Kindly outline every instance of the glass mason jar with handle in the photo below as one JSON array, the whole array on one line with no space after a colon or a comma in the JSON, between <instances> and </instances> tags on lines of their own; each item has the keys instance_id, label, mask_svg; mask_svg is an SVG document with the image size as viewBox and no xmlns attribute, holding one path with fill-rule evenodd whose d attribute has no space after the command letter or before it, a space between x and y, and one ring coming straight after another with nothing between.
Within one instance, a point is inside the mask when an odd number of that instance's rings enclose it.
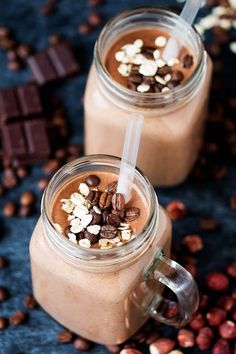
<instances>
[{"instance_id":1,"label":"glass mason jar with handle","mask_svg":"<svg viewBox=\"0 0 236 354\"><path fill-rule=\"evenodd\" d=\"M207 107L212 68L212 62L205 51L200 37L196 31L186 23L182 23L183 31L188 34L185 37L185 45L194 56L196 65L192 75L178 86L167 93L142 93L131 90L121 85L110 75L105 66L106 55L113 42L129 31L142 28L155 28L169 32L173 29L178 16L173 12L154 7L148 7L125 11L113 19L105 26L100 35L95 46L93 62L88 79L84 98L85 140L85 150L87 154L102 153L121 156L122 150L122 141L119 137L124 135L125 128L127 124L127 117L130 112L140 112L145 118L139 157L137 165L145 174L153 185L164 186L170 186L182 182L190 172L196 160L201 147L207 112Z\"/></svg>"},{"instance_id":2,"label":"glass mason jar with handle","mask_svg":"<svg viewBox=\"0 0 236 354\"><path fill-rule=\"evenodd\" d=\"M131 241L119 247L105 250L92 248L86 249L70 241L56 230L51 218L51 207L55 196L65 184L82 174L97 171L102 171L118 174L120 162L119 158L103 155L91 155L71 162L60 169L51 180L44 194L42 201L42 212L32 236L30 244L30 254L34 296L41 306L54 318L65 327L93 341L107 345L124 342L140 328L150 316L161 322L179 326L189 321L198 304L198 293L196 285L190 274L182 267L175 262L169 259L171 240L171 223L165 211L158 203L154 189L138 169L135 173L134 184L144 199L148 208L148 216L145 226ZM173 318L165 318L163 313L159 311L161 302L166 301L162 296L164 286L168 287L176 294L178 301L178 312Z\"/></svg>"}]
</instances>

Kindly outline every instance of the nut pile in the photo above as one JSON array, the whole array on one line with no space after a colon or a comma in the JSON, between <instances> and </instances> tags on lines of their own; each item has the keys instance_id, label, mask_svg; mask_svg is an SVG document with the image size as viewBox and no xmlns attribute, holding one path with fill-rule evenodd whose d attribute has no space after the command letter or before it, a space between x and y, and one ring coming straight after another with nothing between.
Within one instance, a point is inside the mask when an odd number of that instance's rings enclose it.
<instances>
[{"instance_id":1,"label":"nut pile","mask_svg":"<svg viewBox=\"0 0 236 354\"><path fill-rule=\"evenodd\" d=\"M68 219L69 225L64 231L59 224L54 224L58 231L65 234L71 242L78 243L81 247L89 248L94 245L101 249L107 249L123 245L136 236L133 232L129 223L138 218L140 214L140 209L135 207L125 208L125 200L123 195L116 192L117 182L115 181L107 185L105 191L99 190L98 186L100 182L100 178L95 175L88 175L84 182L79 184L78 192L72 193L69 199L61 199L62 206L61 209L68 214Z\"/></svg>"},{"instance_id":2,"label":"nut pile","mask_svg":"<svg viewBox=\"0 0 236 354\"><path fill-rule=\"evenodd\" d=\"M188 69L192 67L193 63L193 58L191 54L186 54L181 58L171 58L166 62L162 57L162 52L167 42L167 38L163 36L158 36L156 39L153 47L146 47L142 39L137 39L132 43L125 44L115 55L115 59L120 63L117 70L123 77L127 77L128 81L128 87L132 90L143 93L160 92L167 92L171 89L181 84L184 79L184 75L182 71L174 67L180 64L183 69Z\"/></svg>"}]
</instances>

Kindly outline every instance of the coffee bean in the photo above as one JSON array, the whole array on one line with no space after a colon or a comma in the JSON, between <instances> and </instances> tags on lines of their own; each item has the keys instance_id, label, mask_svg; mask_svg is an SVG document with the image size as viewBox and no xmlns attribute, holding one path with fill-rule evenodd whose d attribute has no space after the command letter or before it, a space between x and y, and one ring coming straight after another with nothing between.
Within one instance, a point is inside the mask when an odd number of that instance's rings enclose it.
<instances>
[{"instance_id":1,"label":"coffee bean","mask_svg":"<svg viewBox=\"0 0 236 354\"><path fill-rule=\"evenodd\" d=\"M120 225L121 219L119 218L120 217L114 214L109 214L106 219L108 225L113 225L117 227Z\"/></svg>"},{"instance_id":2,"label":"coffee bean","mask_svg":"<svg viewBox=\"0 0 236 354\"><path fill-rule=\"evenodd\" d=\"M95 27L100 25L102 22L102 15L96 12L93 12L89 14L88 18L88 22L91 26Z\"/></svg>"},{"instance_id":3,"label":"coffee bean","mask_svg":"<svg viewBox=\"0 0 236 354\"><path fill-rule=\"evenodd\" d=\"M161 76L163 76L169 73L172 73L172 69L168 66L167 65L165 66L161 67L163 68L158 68L157 74Z\"/></svg>"},{"instance_id":4,"label":"coffee bean","mask_svg":"<svg viewBox=\"0 0 236 354\"><path fill-rule=\"evenodd\" d=\"M0 185L0 197L4 195L5 191L5 189L1 183Z\"/></svg>"},{"instance_id":5,"label":"coffee bean","mask_svg":"<svg viewBox=\"0 0 236 354\"><path fill-rule=\"evenodd\" d=\"M134 221L136 219L140 216L140 209L135 207L130 207L125 210L125 221L128 222Z\"/></svg>"},{"instance_id":6,"label":"coffee bean","mask_svg":"<svg viewBox=\"0 0 236 354\"><path fill-rule=\"evenodd\" d=\"M135 84L141 84L142 82L142 75L138 73L134 73L136 72L132 73L132 71L129 77L128 76L128 81Z\"/></svg>"},{"instance_id":7,"label":"coffee bean","mask_svg":"<svg viewBox=\"0 0 236 354\"><path fill-rule=\"evenodd\" d=\"M90 33L92 29L90 24L86 22L83 22L79 25L78 30L79 34L84 35L86 35Z\"/></svg>"},{"instance_id":8,"label":"coffee bean","mask_svg":"<svg viewBox=\"0 0 236 354\"><path fill-rule=\"evenodd\" d=\"M16 174L18 178L19 177L21 179L25 178L28 174L28 170L24 167L23 166L19 166L16 170Z\"/></svg>"},{"instance_id":9,"label":"coffee bean","mask_svg":"<svg viewBox=\"0 0 236 354\"><path fill-rule=\"evenodd\" d=\"M22 67L22 63L18 60L11 60L13 61L9 61L7 65L8 69L12 71L17 71L21 69Z\"/></svg>"},{"instance_id":10,"label":"coffee bean","mask_svg":"<svg viewBox=\"0 0 236 354\"><path fill-rule=\"evenodd\" d=\"M7 188L14 188L18 183L17 177L13 168L9 167L8 167L4 169L3 176L3 185Z\"/></svg>"},{"instance_id":11,"label":"coffee bean","mask_svg":"<svg viewBox=\"0 0 236 354\"><path fill-rule=\"evenodd\" d=\"M214 219L208 218L204 218L200 220L200 228L205 231L214 231L217 227L217 223Z\"/></svg>"},{"instance_id":12,"label":"coffee bean","mask_svg":"<svg viewBox=\"0 0 236 354\"><path fill-rule=\"evenodd\" d=\"M19 45L18 46L16 50L18 56L22 59L26 59L31 53L31 49L27 44L23 44L23 43Z\"/></svg>"},{"instance_id":13,"label":"coffee bean","mask_svg":"<svg viewBox=\"0 0 236 354\"><path fill-rule=\"evenodd\" d=\"M101 193L98 191L90 191L87 197L87 199L91 205L96 206L94 205L98 205L100 198Z\"/></svg>"},{"instance_id":14,"label":"coffee bean","mask_svg":"<svg viewBox=\"0 0 236 354\"><path fill-rule=\"evenodd\" d=\"M0 256L0 269L6 268L7 266L7 261L5 260L6 259Z\"/></svg>"},{"instance_id":15,"label":"coffee bean","mask_svg":"<svg viewBox=\"0 0 236 354\"><path fill-rule=\"evenodd\" d=\"M102 219L102 215L95 212L96 211L91 211L91 216L92 214L93 218L90 224L91 225L98 225L100 224Z\"/></svg>"},{"instance_id":16,"label":"coffee bean","mask_svg":"<svg viewBox=\"0 0 236 354\"><path fill-rule=\"evenodd\" d=\"M99 207L103 210L107 210L111 206L112 200L112 195L105 192L103 192L100 197L99 202Z\"/></svg>"},{"instance_id":17,"label":"coffee bean","mask_svg":"<svg viewBox=\"0 0 236 354\"><path fill-rule=\"evenodd\" d=\"M119 181L114 181L110 183L109 183L106 188L106 192L109 193L113 194L116 193L118 182Z\"/></svg>"},{"instance_id":18,"label":"coffee bean","mask_svg":"<svg viewBox=\"0 0 236 354\"><path fill-rule=\"evenodd\" d=\"M104 3L104 0L87 0L88 7L89 6L98 6Z\"/></svg>"},{"instance_id":19,"label":"coffee bean","mask_svg":"<svg viewBox=\"0 0 236 354\"><path fill-rule=\"evenodd\" d=\"M39 189L43 191L47 186L49 182L50 181L46 178L44 178L40 179L37 183L38 190Z\"/></svg>"},{"instance_id":20,"label":"coffee bean","mask_svg":"<svg viewBox=\"0 0 236 354\"><path fill-rule=\"evenodd\" d=\"M79 156L82 150L82 146L79 144L71 144L68 148L68 150L67 148L69 154L74 156L77 157Z\"/></svg>"},{"instance_id":21,"label":"coffee bean","mask_svg":"<svg viewBox=\"0 0 236 354\"><path fill-rule=\"evenodd\" d=\"M85 181L88 186L91 187L97 187L95 186L99 185L100 181L100 178L98 176L94 175L89 175L86 179Z\"/></svg>"},{"instance_id":22,"label":"coffee bean","mask_svg":"<svg viewBox=\"0 0 236 354\"><path fill-rule=\"evenodd\" d=\"M9 322L7 318L3 317L0 317L0 331L5 329L8 325Z\"/></svg>"},{"instance_id":23,"label":"coffee bean","mask_svg":"<svg viewBox=\"0 0 236 354\"><path fill-rule=\"evenodd\" d=\"M27 317L26 313L25 313L22 311L16 311L10 318L10 323L12 326L16 326L21 325L24 321L25 323L25 321Z\"/></svg>"},{"instance_id":24,"label":"coffee bean","mask_svg":"<svg viewBox=\"0 0 236 354\"><path fill-rule=\"evenodd\" d=\"M64 160L67 156L67 152L65 148L60 148L56 150L54 156L55 154L55 158L60 160Z\"/></svg>"},{"instance_id":25,"label":"coffee bean","mask_svg":"<svg viewBox=\"0 0 236 354\"><path fill-rule=\"evenodd\" d=\"M172 76L172 80L181 82L184 78L184 77L183 73L179 70L174 70L171 75Z\"/></svg>"},{"instance_id":26,"label":"coffee bean","mask_svg":"<svg viewBox=\"0 0 236 354\"><path fill-rule=\"evenodd\" d=\"M2 37L4 38L0 38L0 46L4 49L6 50L14 48L14 47L16 43L15 41L9 38L5 37L6 38Z\"/></svg>"},{"instance_id":27,"label":"coffee bean","mask_svg":"<svg viewBox=\"0 0 236 354\"><path fill-rule=\"evenodd\" d=\"M92 244L97 243L99 238L99 236L97 235L91 234L90 232L86 231L84 233L86 239L88 239L91 243Z\"/></svg>"},{"instance_id":28,"label":"coffee bean","mask_svg":"<svg viewBox=\"0 0 236 354\"><path fill-rule=\"evenodd\" d=\"M10 35L10 31L7 27L1 26L0 27L0 38L8 37Z\"/></svg>"},{"instance_id":29,"label":"coffee bean","mask_svg":"<svg viewBox=\"0 0 236 354\"><path fill-rule=\"evenodd\" d=\"M186 54L182 59L181 57L182 64L184 68L190 68L193 64L193 56L188 54Z\"/></svg>"},{"instance_id":30,"label":"coffee bean","mask_svg":"<svg viewBox=\"0 0 236 354\"><path fill-rule=\"evenodd\" d=\"M11 49L12 50L8 50L7 53L7 57L8 61L12 61L17 60L17 55L15 50Z\"/></svg>"},{"instance_id":31,"label":"coffee bean","mask_svg":"<svg viewBox=\"0 0 236 354\"><path fill-rule=\"evenodd\" d=\"M123 220L125 216L125 210L119 210L121 211L112 209L111 213L112 211L112 215L113 214L117 215L121 220Z\"/></svg>"},{"instance_id":32,"label":"coffee bean","mask_svg":"<svg viewBox=\"0 0 236 354\"><path fill-rule=\"evenodd\" d=\"M15 203L13 202L7 202L4 206L3 211L3 215L7 217L11 217L15 215L17 210L17 207Z\"/></svg>"},{"instance_id":33,"label":"coffee bean","mask_svg":"<svg viewBox=\"0 0 236 354\"><path fill-rule=\"evenodd\" d=\"M141 54L145 56L148 59L152 59L153 61L153 54L155 50L155 48L146 46L144 46L143 48L142 46Z\"/></svg>"},{"instance_id":34,"label":"coffee bean","mask_svg":"<svg viewBox=\"0 0 236 354\"><path fill-rule=\"evenodd\" d=\"M32 214L32 209L31 205L21 205L19 208L19 216L24 217L26 217Z\"/></svg>"},{"instance_id":35,"label":"coffee bean","mask_svg":"<svg viewBox=\"0 0 236 354\"><path fill-rule=\"evenodd\" d=\"M68 331L66 331L58 333L57 338L59 343L69 343L71 342L73 338L73 334L72 333Z\"/></svg>"},{"instance_id":36,"label":"coffee bean","mask_svg":"<svg viewBox=\"0 0 236 354\"><path fill-rule=\"evenodd\" d=\"M85 233L84 232L80 232L80 233L76 235L76 239L79 240L86 238L85 237Z\"/></svg>"},{"instance_id":37,"label":"coffee bean","mask_svg":"<svg viewBox=\"0 0 236 354\"><path fill-rule=\"evenodd\" d=\"M40 11L43 15L48 16L53 15L51 14L55 13L56 9L55 7L49 4L50 5L46 5L42 7Z\"/></svg>"},{"instance_id":38,"label":"coffee bean","mask_svg":"<svg viewBox=\"0 0 236 354\"><path fill-rule=\"evenodd\" d=\"M92 343L89 341L81 337L82 338L78 338L74 341L74 345L75 349L76 349L82 352L90 351L91 347L92 347Z\"/></svg>"},{"instance_id":39,"label":"coffee bean","mask_svg":"<svg viewBox=\"0 0 236 354\"><path fill-rule=\"evenodd\" d=\"M172 80L168 82L167 85L168 88L172 89L178 86L180 83L179 81Z\"/></svg>"},{"instance_id":40,"label":"coffee bean","mask_svg":"<svg viewBox=\"0 0 236 354\"><path fill-rule=\"evenodd\" d=\"M133 91L137 91L137 87L138 85L132 82L128 81L128 88Z\"/></svg>"},{"instance_id":41,"label":"coffee bean","mask_svg":"<svg viewBox=\"0 0 236 354\"><path fill-rule=\"evenodd\" d=\"M48 160L43 166L43 169L44 173L48 174L52 174L56 172L59 168L60 166L60 162L56 159L52 159Z\"/></svg>"},{"instance_id":42,"label":"coffee bean","mask_svg":"<svg viewBox=\"0 0 236 354\"><path fill-rule=\"evenodd\" d=\"M33 192L31 191L27 191L23 193L20 198L20 204L24 206L27 206L32 205L32 204L35 200L35 196Z\"/></svg>"},{"instance_id":43,"label":"coffee bean","mask_svg":"<svg viewBox=\"0 0 236 354\"><path fill-rule=\"evenodd\" d=\"M153 85L155 82L155 78L151 76L144 76L143 79L143 83L149 85Z\"/></svg>"},{"instance_id":44,"label":"coffee bean","mask_svg":"<svg viewBox=\"0 0 236 354\"><path fill-rule=\"evenodd\" d=\"M60 43L62 39L60 35L58 34L51 34L48 38L48 42L50 45L54 45Z\"/></svg>"},{"instance_id":45,"label":"coffee bean","mask_svg":"<svg viewBox=\"0 0 236 354\"><path fill-rule=\"evenodd\" d=\"M0 287L0 303L1 303L6 300L9 296L9 294L8 290L4 287Z\"/></svg>"},{"instance_id":46,"label":"coffee bean","mask_svg":"<svg viewBox=\"0 0 236 354\"><path fill-rule=\"evenodd\" d=\"M115 226L111 225L103 225L101 229L100 236L103 238L111 239L116 237L117 233L117 228Z\"/></svg>"},{"instance_id":47,"label":"coffee bean","mask_svg":"<svg viewBox=\"0 0 236 354\"><path fill-rule=\"evenodd\" d=\"M121 193L117 193L112 196L112 205L114 210L123 210L125 206L125 201L124 197Z\"/></svg>"},{"instance_id":48,"label":"coffee bean","mask_svg":"<svg viewBox=\"0 0 236 354\"><path fill-rule=\"evenodd\" d=\"M106 221L109 214L109 211L105 211L102 213L103 223L106 224Z\"/></svg>"},{"instance_id":49,"label":"coffee bean","mask_svg":"<svg viewBox=\"0 0 236 354\"><path fill-rule=\"evenodd\" d=\"M160 84L155 84L154 87L154 92L161 92L161 91L162 87L161 89Z\"/></svg>"},{"instance_id":50,"label":"coffee bean","mask_svg":"<svg viewBox=\"0 0 236 354\"><path fill-rule=\"evenodd\" d=\"M39 307L39 306L33 295L26 295L24 299L24 304L26 308L31 309L35 309Z\"/></svg>"}]
</instances>

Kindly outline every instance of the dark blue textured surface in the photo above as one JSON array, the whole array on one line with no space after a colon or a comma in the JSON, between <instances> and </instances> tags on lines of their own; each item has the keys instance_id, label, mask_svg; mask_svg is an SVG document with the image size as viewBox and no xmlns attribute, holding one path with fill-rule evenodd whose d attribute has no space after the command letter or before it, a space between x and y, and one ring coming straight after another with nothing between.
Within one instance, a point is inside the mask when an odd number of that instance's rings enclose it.
<instances>
[{"instance_id":1,"label":"dark blue textured surface","mask_svg":"<svg viewBox=\"0 0 236 354\"><path fill-rule=\"evenodd\" d=\"M26 42L36 49L46 48L48 35L57 32L69 38L77 50L78 55L83 66L83 74L66 82L57 89L57 93L61 98L66 109L73 133L70 141L82 143L83 139L83 113L80 99L83 94L87 71L91 62L94 42L98 35L99 29L89 35L82 37L78 35L77 28L80 22L85 20L90 10L86 5L85 0L66 0L59 2L57 13L51 16L43 16L38 10L44 3L43 1L11 0L0 0L0 25L5 25L13 29L14 37L21 42ZM219 222L219 228L212 233L201 232L205 244L205 248L198 257L199 263L199 282L201 283L206 272L222 268L235 257L235 225L235 212L229 208L229 199L232 194L236 194L236 170L233 161L229 161L229 172L223 180L205 182L200 186L190 179L179 187L159 191L159 201L165 206L170 199L178 198L185 202L189 211L187 218L174 224L174 238L178 243L185 234L199 232L199 218L203 216L211 216ZM9 300L0 304L0 315L8 317L15 311L23 308L23 296L31 292L31 285L28 246L31 234L38 216L26 218L18 218L4 219L1 212L0 237L0 256L5 256L9 260L10 268L0 271L0 285L4 285L10 289L11 296ZM29 320L23 325L16 328L12 328L0 333L0 354L11 354L18 351L29 354L71 354L76 352L71 345L59 345L56 340L57 334L62 328L42 310L34 310L29 313ZM39 214L40 195L37 191L36 182L42 175L41 167L35 167L29 177L25 179L21 185L7 194L4 198L0 198L0 210L7 200L18 200L22 190L31 189L38 193L37 208ZM18 73L12 73L6 69L5 55L0 50L0 86L5 87L23 83L29 78L29 73L24 70ZM109 0L99 9L104 15L104 19L107 20L120 11L128 8L147 4L146 0L122 0L116 1ZM223 83L226 94L232 94L235 89L235 68L227 71ZM148 4L181 6L174 1L160 0L149 0ZM92 353L104 353L105 349L100 346L95 346ZM232 54L226 53L228 62L232 65L233 61ZM200 353L197 349L191 350L183 350L184 353ZM163 327L162 332L166 334L173 331Z\"/></svg>"}]
</instances>

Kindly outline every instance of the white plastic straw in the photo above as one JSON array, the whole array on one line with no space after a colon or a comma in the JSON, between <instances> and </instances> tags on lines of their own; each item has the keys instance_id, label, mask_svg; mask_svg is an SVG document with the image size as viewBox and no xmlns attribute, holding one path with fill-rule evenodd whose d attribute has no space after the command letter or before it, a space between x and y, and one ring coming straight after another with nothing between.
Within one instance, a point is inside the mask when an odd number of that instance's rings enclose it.
<instances>
[{"instance_id":1,"label":"white plastic straw","mask_svg":"<svg viewBox=\"0 0 236 354\"><path fill-rule=\"evenodd\" d=\"M182 28L183 20L189 24L191 26L203 2L203 0L187 0L183 9L172 31L171 35L163 52L162 56L165 61L168 61L169 59L178 57L178 55L180 48L180 44L176 38L177 37L181 37L181 42L184 42L184 38L186 35Z\"/></svg>"},{"instance_id":2,"label":"white plastic straw","mask_svg":"<svg viewBox=\"0 0 236 354\"><path fill-rule=\"evenodd\" d=\"M130 198L130 194L134 176L136 163L137 159L141 136L144 118L141 114L133 113L128 118L128 122L126 130L124 145L123 150L119 176L117 189L117 193L121 193L124 195L126 203Z\"/></svg>"}]
</instances>

